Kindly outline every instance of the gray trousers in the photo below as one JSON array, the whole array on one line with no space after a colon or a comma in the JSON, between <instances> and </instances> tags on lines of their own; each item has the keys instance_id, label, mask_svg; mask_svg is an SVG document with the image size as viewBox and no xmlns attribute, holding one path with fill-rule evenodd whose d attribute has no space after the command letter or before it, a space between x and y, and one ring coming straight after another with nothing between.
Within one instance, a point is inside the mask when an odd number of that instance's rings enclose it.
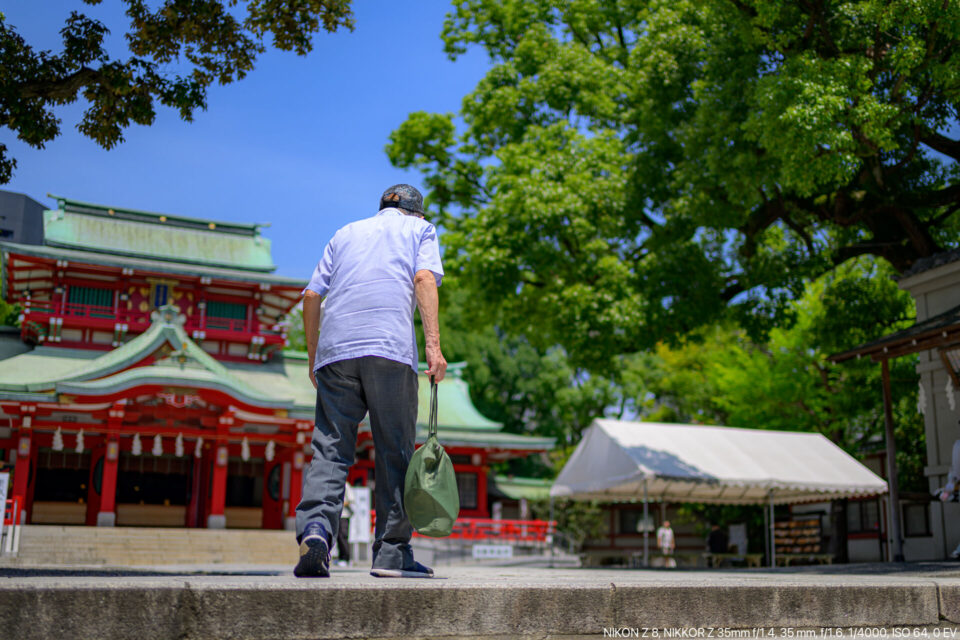
<instances>
[{"instance_id":1,"label":"gray trousers","mask_svg":"<svg viewBox=\"0 0 960 640\"><path fill-rule=\"evenodd\" d=\"M415 445L418 398L418 377L409 365L379 357L367 356L333 363L316 370L317 391L316 418L312 441L314 453L305 477L302 499L296 510L297 536L301 536L308 522L321 522L333 538L337 537L348 471L354 462L358 426L368 412L375 450L375 487L374 496L376 516L373 568L400 569L412 566L414 561L410 541L413 531L402 505L405 476Z\"/></svg>"}]
</instances>

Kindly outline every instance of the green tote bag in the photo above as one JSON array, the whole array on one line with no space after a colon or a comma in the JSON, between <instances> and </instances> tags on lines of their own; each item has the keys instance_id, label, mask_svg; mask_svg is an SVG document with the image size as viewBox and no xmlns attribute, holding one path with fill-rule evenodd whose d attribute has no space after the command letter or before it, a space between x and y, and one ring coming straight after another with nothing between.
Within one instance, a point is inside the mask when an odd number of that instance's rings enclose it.
<instances>
[{"instance_id":1,"label":"green tote bag","mask_svg":"<svg viewBox=\"0 0 960 640\"><path fill-rule=\"evenodd\" d=\"M459 512L459 495L453 463L439 442L437 436L437 384L431 375L431 396L428 437L426 441L412 456L405 478L404 506L409 519L415 530L422 535L432 537L444 537L450 535Z\"/></svg>"}]
</instances>

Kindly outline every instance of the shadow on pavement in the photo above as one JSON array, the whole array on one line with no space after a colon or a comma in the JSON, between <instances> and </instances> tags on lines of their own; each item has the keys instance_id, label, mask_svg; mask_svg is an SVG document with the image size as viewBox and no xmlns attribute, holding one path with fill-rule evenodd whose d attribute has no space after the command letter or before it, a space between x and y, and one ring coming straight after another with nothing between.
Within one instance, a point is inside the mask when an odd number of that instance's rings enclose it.
<instances>
[{"instance_id":1,"label":"shadow on pavement","mask_svg":"<svg viewBox=\"0 0 960 640\"><path fill-rule=\"evenodd\" d=\"M76 567L72 568L39 568L19 567L15 568L0 568L0 578L45 577L159 577L182 576L269 576L282 575L282 572L267 570L262 571L256 570L173 570L169 571L143 570L128 568L105 569Z\"/></svg>"}]
</instances>

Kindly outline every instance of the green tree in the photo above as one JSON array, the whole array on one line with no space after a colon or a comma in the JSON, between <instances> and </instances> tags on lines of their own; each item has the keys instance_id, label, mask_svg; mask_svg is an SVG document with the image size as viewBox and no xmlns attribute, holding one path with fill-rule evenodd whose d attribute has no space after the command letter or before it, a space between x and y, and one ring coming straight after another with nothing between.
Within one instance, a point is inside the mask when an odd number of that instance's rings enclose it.
<instances>
[{"instance_id":1,"label":"green tree","mask_svg":"<svg viewBox=\"0 0 960 640\"><path fill-rule=\"evenodd\" d=\"M454 58L473 45L486 51L494 65L455 114L413 113L393 134L386 151L397 166L422 169L432 205L450 231L445 237L448 263L499 322L542 348L562 345L575 365L608 374L616 369L614 357L673 341L697 328L732 319L755 339L791 318L791 302L802 294L805 283L860 255L880 256L900 273L922 258L957 244L960 142L951 137L960 89L960 5L931 0L858 0L841 3L735 0L457 0L442 32L447 52Z\"/></svg>"},{"instance_id":2,"label":"green tree","mask_svg":"<svg viewBox=\"0 0 960 640\"><path fill-rule=\"evenodd\" d=\"M447 277L444 282L441 298L441 341L447 361L466 361L468 366L463 375L470 386L473 401L482 414L503 424L506 431L516 433L533 433L557 438L559 446L579 442L580 433L595 418L602 415L618 402L618 388L612 380L573 366L562 348L538 348L525 337L484 322L484 315L476 314L467 291L463 290L455 277Z\"/></svg>"},{"instance_id":3,"label":"green tree","mask_svg":"<svg viewBox=\"0 0 960 640\"><path fill-rule=\"evenodd\" d=\"M306 338L303 325L302 312L302 306L298 304L288 315L285 321L287 328L287 338L288 342L287 349L297 351L307 351Z\"/></svg>"},{"instance_id":4,"label":"green tree","mask_svg":"<svg viewBox=\"0 0 960 640\"><path fill-rule=\"evenodd\" d=\"M902 327L914 316L913 300L890 279L892 269L882 261L860 258L809 284L803 296L790 306L798 321L789 327L773 329L765 342L754 342L740 328L716 327L696 333L676 348L662 345L631 372L640 381L634 385L647 395L637 404L643 420L698 422L753 428L821 432L852 455L859 456L884 448L884 419L879 365L869 360L830 364L827 356ZM891 376L896 429L895 440L901 488L914 491L926 490L922 470L925 455L923 419L916 410L918 385L915 356L891 360Z\"/></svg>"},{"instance_id":5,"label":"green tree","mask_svg":"<svg viewBox=\"0 0 960 640\"><path fill-rule=\"evenodd\" d=\"M2 299L0 299L0 326L19 326L20 324L19 316L21 312L21 308L19 304L12 304L8 303Z\"/></svg>"},{"instance_id":6,"label":"green tree","mask_svg":"<svg viewBox=\"0 0 960 640\"><path fill-rule=\"evenodd\" d=\"M103 42L110 31L103 23L74 10L62 28L63 50L58 53L35 50L0 13L0 124L12 130L20 140L38 149L59 135L61 122L54 114L53 107L73 102L82 97L89 105L77 127L85 135L108 150L123 140L123 129L133 123L150 126L155 119L155 103L176 109L183 120L191 121L195 110L207 108L207 88L214 83L225 85L241 79L253 69L268 40L277 49L305 55L312 49L312 36L322 29L332 33L341 27L353 28L350 0L164 0L160 3L143 0L123 0L130 23L125 36L131 57L112 57ZM0 185L9 181L17 163L0 143ZM87 5L98 5L101 0L80 0Z\"/></svg>"}]
</instances>

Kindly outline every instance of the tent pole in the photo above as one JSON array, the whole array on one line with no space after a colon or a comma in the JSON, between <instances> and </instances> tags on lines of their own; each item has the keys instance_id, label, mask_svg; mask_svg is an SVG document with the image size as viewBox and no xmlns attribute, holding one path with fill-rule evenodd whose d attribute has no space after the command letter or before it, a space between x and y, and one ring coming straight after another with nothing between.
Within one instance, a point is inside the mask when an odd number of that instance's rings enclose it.
<instances>
[{"instance_id":1,"label":"tent pole","mask_svg":"<svg viewBox=\"0 0 960 640\"><path fill-rule=\"evenodd\" d=\"M904 562L903 541L901 534L897 467L895 458L896 452L892 411L892 399L888 359L881 360L883 391L886 449L887 474L889 494L889 502L888 515L890 527L890 533L893 539L893 561L898 562Z\"/></svg>"},{"instance_id":2,"label":"tent pole","mask_svg":"<svg viewBox=\"0 0 960 640\"><path fill-rule=\"evenodd\" d=\"M763 520L764 522L763 527L765 550L765 554L769 563L770 559L770 536L769 513L765 505L761 505L761 509L763 516Z\"/></svg>"},{"instance_id":3,"label":"tent pole","mask_svg":"<svg viewBox=\"0 0 960 640\"><path fill-rule=\"evenodd\" d=\"M554 568L554 555L556 540L556 534L554 526L551 523L550 527L551 534L550 535L550 558L549 567ZM549 517L550 523L555 522L554 505L554 499L553 495L549 495Z\"/></svg>"},{"instance_id":4,"label":"tent pole","mask_svg":"<svg viewBox=\"0 0 960 640\"><path fill-rule=\"evenodd\" d=\"M643 487L644 491L643 500L643 543L644 563L644 567L649 567L648 538L648 492L647 479L644 477Z\"/></svg>"},{"instance_id":5,"label":"tent pole","mask_svg":"<svg viewBox=\"0 0 960 640\"><path fill-rule=\"evenodd\" d=\"M775 537L775 523L774 498L774 494L773 490L769 490L769 520L770 526L769 530L770 550L770 566L775 568L776 564Z\"/></svg>"}]
</instances>

